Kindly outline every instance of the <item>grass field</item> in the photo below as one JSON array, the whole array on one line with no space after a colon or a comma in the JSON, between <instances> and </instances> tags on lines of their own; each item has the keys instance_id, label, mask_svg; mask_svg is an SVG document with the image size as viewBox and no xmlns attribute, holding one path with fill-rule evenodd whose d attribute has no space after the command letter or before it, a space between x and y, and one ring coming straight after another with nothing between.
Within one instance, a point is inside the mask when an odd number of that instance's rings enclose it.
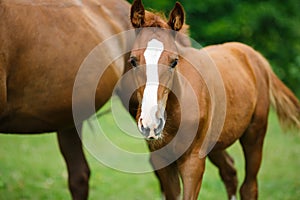
<instances>
[{"instance_id":1,"label":"grass field","mask_svg":"<svg viewBox=\"0 0 300 200\"><path fill-rule=\"evenodd\" d=\"M71 199L67 187L67 174L65 165L57 145L55 134L45 134L41 135L22 136L20 135L0 135L0 200L62 200ZM283 134L280 129L274 113L272 111L269 120L269 127L267 136L265 141L263 161L259 176L259 200L296 200L300 199L300 175L298 170L300 169L300 133L296 134ZM153 173L137 174L130 174L111 169L101 164L92 156L86 151L87 158L92 171L92 175L90 181L90 200L97 200L101 199L110 200L151 200L160 199L159 188L158 183ZM217 200L222 199L226 199L226 195L224 187L221 182L216 169L211 163L207 162L206 170L200 194L199 199ZM229 149L230 154L234 157L238 173L239 183L242 182L244 174L244 162L240 145L237 143ZM115 135L117 129L113 122L111 114L106 114L99 119L107 130L112 130ZM133 144L129 137L124 137L118 136L117 144L125 148ZM145 144L139 145L134 148L142 148L138 151L147 151ZM120 157L120 162L127 162ZM111 152L104 152L103 153L108 154Z\"/></svg>"}]
</instances>

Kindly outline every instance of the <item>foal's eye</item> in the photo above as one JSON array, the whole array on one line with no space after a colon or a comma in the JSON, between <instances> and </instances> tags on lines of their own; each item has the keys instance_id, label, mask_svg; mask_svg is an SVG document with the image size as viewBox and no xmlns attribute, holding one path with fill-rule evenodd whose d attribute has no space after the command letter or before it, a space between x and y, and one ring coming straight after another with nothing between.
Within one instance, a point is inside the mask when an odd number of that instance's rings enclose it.
<instances>
[{"instance_id":1,"label":"foal's eye","mask_svg":"<svg viewBox=\"0 0 300 200\"><path fill-rule=\"evenodd\" d=\"M130 57L129 61L132 66L132 67L136 68L137 66L137 59L134 57Z\"/></svg>"},{"instance_id":2,"label":"foal's eye","mask_svg":"<svg viewBox=\"0 0 300 200\"><path fill-rule=\"evenodd\" d=\"M173 60L170 66L171 68L175 68L175 67L178 63L178 59L177 58Z\"/></svg>"}]
</instances>

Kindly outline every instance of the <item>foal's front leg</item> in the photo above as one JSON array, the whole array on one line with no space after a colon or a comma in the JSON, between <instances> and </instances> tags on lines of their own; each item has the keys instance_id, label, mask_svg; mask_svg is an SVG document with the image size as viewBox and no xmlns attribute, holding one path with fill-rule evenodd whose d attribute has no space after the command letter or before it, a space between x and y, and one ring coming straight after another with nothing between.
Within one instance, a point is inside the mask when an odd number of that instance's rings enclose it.
<instances>
[{"instance_id":1,"label":"foal's front leg","mask_svg":"<svg viewBox=\"0 0 300 200\"><path fill-rule=\"evenodd\" d=\"M181 178L182 178L183 186L183 200L195 200L199 197L198 196L202 182L203 175L205 167L205 158L199 158L199 155L198 152L194 153L184 157L178 161L179 170Z\"/></svg>"},{"instance_id":2,"label":"foal's front leg","mask_svg":"<svg viewBox=\"0 0 300 200\"><path fill-rule=\"evenodd\" d=\"M163 199L168 200L179 200L180 196L180 181L179 179L177 167L175 163L173 163L163 168L155 170L155 173L160 182L161 190L163 197ZM164 162L164 161L161 157L152 155L150 159L150 161L154 169L156 169L157 168L159 163Z\"/></svg>"}]
</instances>

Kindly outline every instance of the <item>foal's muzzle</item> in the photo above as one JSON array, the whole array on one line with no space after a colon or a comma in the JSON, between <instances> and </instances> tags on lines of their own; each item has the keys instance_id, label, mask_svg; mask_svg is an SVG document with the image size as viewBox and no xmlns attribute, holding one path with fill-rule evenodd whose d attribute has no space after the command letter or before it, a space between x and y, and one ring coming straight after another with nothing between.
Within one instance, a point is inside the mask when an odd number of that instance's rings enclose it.
<instances>
[{"instance_id":1,"label":"foal's muzzle","mask_svg":"<svg viewBox=\"0 0 300 200\"><path fill-rule=\"evenodd\" d=\"M143 123L143 119L140 118L139 123L138 121L138 126L139 130L142 134L147 140L160 139L162 134L163 128L164 130L165 120L162 118L157 119L159 120L154 120L158 122L153 124L147 125Z\"/></svg>"}]
</instances>

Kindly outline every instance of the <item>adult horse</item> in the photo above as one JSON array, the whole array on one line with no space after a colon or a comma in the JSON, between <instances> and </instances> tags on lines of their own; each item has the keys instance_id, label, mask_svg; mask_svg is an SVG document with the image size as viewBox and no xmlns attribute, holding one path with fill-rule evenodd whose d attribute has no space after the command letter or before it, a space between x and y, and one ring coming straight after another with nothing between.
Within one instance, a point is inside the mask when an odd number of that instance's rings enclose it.
<instances>
[{"instance_id":1,"label":"adult horse","mask_svg":"<svg viewBox=\"0 0 300 200\"><path fill-rule=\"evenodd\" d=\"M168 22L159 16L146 12L140 0L135 0L131 9L131 21L136 30L136 38L129 61L131 65L130 73L136 84L136 89L129 103L130 112L136 119L138 128L147 140L151 153L151 162L160 181L162 191L167 199L177 199L180 195L180 187L179 174L183 184L183 199L188 200L197 199L200 189L205 166L206 156L219 168L220 175L226 187L229 199L236 199L237 185L237 178L233 160L224 150L239 139L243 148L246 164L246 176L240 190L241 199L257 199L257 175L261 164L263 143L267 127L269 108L270 103L274 106L278 116L283 125L300 129L300 103L291 91L274 74L265 58L250 47L240 43L228 43L220 45L210 46L200 50L180 45L176 38L184 22L184 10L178 2L171 12ZM211 75L213 68L217 69L218 73ZM222 124L222 119L221 115L225 115ZM219 130L214 128L219 126Z\"/></svg>"},{"instance_id":2,"label":"adult horse","mask_svg":"<svg viewBox=\"0 0 300 200\"><path fill-rule=\"evenodd\" d=\"M24 134L50 132L56 131L61 152L66 162L68 173L69 188L73 199L83 200L88 198L88 183L90 171L82 149L82 144L78 134L81 135L81 130L76 130L73 120L72 107L80 107L84 108L86 93L80 93L75 97L76 101L72 101L72 94L75 78L81 64L91 51L100 43L113 35L117 34L132 27L128 19L130 7L126 1L108 0L66 0L62 1L44 0L0 0L0 133L19 133ZM114 62L106 59L113 59L112 51L125 48L125 39L118 36L118 40L113 43L117 46L106 46L104 51L98 57L101 62L95 63L95 71L100 69L105 70L99 82L95 96L96 109L100 108L110 97L115 84L123 72L124 61L123 56ZM88 91L88 85L80 85L82 91ZM84 113L82 120L93 113ZM107 66L101 63L111 63Z\"/></svg>"}]
</instances>

